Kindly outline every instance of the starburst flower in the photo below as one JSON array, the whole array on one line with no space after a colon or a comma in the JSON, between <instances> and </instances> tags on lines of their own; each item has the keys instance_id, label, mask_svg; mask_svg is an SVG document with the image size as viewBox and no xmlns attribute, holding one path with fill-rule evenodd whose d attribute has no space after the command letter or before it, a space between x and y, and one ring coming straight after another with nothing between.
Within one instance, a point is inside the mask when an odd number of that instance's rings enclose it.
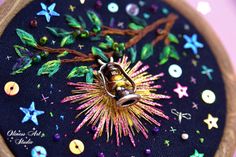
<instances>
[{"instance_id":1,"label":"starburst flower","mask_svg":"<svg viewBox=\"0 0 236 157\"><path fill-rule=\"evenodd\" d=\"M169 99L170 96L159 94L157 94L157 89L162 87L159 85L155 85L155 81L165 74L161 73L156 75L152 75L147 72L149 66L147 65L142 67L143 63L141 61L137 62L135 66L129 69L131 62L128 61L128 57L124 56L123 58L118 61L118 63L135 83L137 88L135 94L141 95L141 99L137 103L127 107L116 106L116 100L106 93L101 79L95 74L96 77L93 83L78 82L76 83L68 82L68 85L74 86L76 88L72 92L74 95L66 97L62 101L62 103L68 102L75 103L80 103L76 110L80 112L77 117L81 115L81 114L85 114L85 117L75 130L77 133L85 124L89 124L93 127L96 127L96 131L93 138L95 140L105 132L107 137L107 143L115 130L116 140L117 146L121 145L120 144L120 139L124 136L129 136L131 142L135 147L135 139L134 141L135 132L139 133L141 132L145 138L148 138L148 130L145 126L142 121L144 120L148 122L157 126L161 125L155 118L159 116L165 119L169 119L169 117L167 116L158 108L162 106L158 101L160 99Z\"/></svg>"}]
</instances>

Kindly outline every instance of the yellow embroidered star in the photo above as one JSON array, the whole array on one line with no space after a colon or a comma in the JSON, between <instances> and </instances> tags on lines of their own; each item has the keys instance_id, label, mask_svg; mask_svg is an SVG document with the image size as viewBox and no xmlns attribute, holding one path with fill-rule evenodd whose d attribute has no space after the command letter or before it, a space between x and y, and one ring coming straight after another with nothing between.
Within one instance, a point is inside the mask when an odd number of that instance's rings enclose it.
<instances>
[{"instance_id":1,"label":"yellow embroidered star","mask_svg":"<svg viewBox=\"0 0 236 157\"><path fill-rule=\"evenodd\" d=\"M75 6L71 5L70 4L69 9L71 12L75 12L73 11L77 8Z\"/></svg>"},{"instance_id":2,"label":"yellow embroidered star","mask_svg":"<svg viewBox=\"0 0 236 157\"><path fill-rule=\"evenodd\" d=\"M218 127L217 123L218 119L217 117L214 117L210 114L208 114L208 118L203 120L205 121L204 122L208 125L208 129L211 130L214 126L214 128L218 128Z\"/></svg>"}]
</instances>

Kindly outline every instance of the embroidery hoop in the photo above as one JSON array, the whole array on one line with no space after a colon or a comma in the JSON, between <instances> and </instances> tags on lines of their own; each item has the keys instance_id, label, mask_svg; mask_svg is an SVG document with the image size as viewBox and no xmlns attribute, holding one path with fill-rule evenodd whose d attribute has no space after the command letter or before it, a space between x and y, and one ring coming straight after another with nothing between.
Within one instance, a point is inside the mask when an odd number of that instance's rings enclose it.
<instances>
[{"instance_id":1,"label":"embroidery hoop","mask_svg":"<svg viewBox=\"0 0 236 157\"><path fill-rule=\"evenodd\" d=\"M236 76L233 69L230 61L225 49L218 38L216 34L200 14L196 11L183 0L162 0L175 9L192 23L199 32L205 39L209 45L218 63L222 73L226 89L227 105L226 126L225 124L224 134L222 138L218 149L216 152L215 157L223 157L221 156L229 157L233 156L234 151L236 147L236 128L235 124L236 120L236 95L234 91L236 88ZM33 0L5 0L0 7L0 35L1 35L9 23L19 11ZM6 144L2 136L0 134L0 156L3 157L14 157L14 156Z\"/></svg>"}]
</instances>

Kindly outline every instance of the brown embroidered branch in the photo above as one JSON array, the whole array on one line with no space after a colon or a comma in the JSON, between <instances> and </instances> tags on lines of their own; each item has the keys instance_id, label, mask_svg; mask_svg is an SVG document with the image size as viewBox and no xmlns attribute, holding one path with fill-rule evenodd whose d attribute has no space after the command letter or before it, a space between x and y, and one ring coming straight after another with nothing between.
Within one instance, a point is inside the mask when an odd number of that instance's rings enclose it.
<instances>
[{"instance_id":1,"label":"brown embroidered branch","mask_svg":"<svg viewBox=\"0 0 236 157\"><path fill-rule=\"evenodd\" d=\"M178 16L174 14L169 14L167 17L159 19L147 26L143 29L139 30L123 29L111 28L106 26L102 26L102 36L111 35L119 35L123 36L128 35L132 37L130 40L125 43L125 48L127 49L135 45L143 39L146 35L155 30L157 30L158 27L163 24L166 24L164 28L151 43L153 46L157 44L159 42L163 40L164 40L165 44L168 44L167 36L174 24ZM88 62L93 61L97 58L96 57L90 53L83 53L76 50L65 48L52 48L38 45L36 48L40 50L45 51L49 53L62 53L66 51L71 54L75 55L75 57L71 59L62 59L61 62L63 63L84 62ZM109 52L105 52L105 56L109 57L113 56L113 51Z\"/></svg>"}]
</instances>

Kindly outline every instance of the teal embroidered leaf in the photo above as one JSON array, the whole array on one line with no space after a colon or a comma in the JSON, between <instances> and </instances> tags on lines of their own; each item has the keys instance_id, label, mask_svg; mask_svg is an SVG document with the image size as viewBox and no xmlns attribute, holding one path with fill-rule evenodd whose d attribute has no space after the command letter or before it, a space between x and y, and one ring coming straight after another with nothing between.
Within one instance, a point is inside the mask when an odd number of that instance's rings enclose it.
<instances>
[{"instance_id":1,"label":"teal embroidered leaf","mask_svg":"<svg viewBox=\"0 0 236 157\"><path fill-rule=\"evenodd\" d=\"M176 49L174 49L176 48L172 46L171 49L170 57L175 59L178 60L180 59L180 57Z\"/></svg>"},{"instance_id":2,"label":"teal embroidered leaf","mask_svg":"<svg viewBox=\"0 0 236 157\"><path fill-rule=\"evenodd\" d=\"M152 44L150 43L148 43L144 45L141 51L141 60L145 60L149 58L149 57L153 55L154 48Z\"/></svg>"},{"instance_id":3,"label":"teal embroidered leaf","mask_svg":"<svg viewBox=\"0 0 236 157\"><path fill-rule=\"evenodd\" d=\"M131 17L131 21L136 24L144 27L147 26L147 22L143 19L138 17L139 16L129 16Z\"/></svg>"},{"instance_id":4,"label":"teal embroidered leaf","mask_svg":"<svg viewBox=\"0 0 236 157\"><path fill-rule=\"evenodd\" d=\"M67 78L69 79L79 77L84 77L87 72L88 74L89 70L87 66L80 66L78 67L74 67L68 75Z\"/></svg>"},{"instance_id":5,"label":"teal embroidered leaf","mask_svg":"<svg viewBox=\"0 0 236 157\"><path fill-rule=\"evenodd\" d=\"M79 19L83 28L85 29L87 27L85 22L82 16L78 16Z\"/></svg>"},{"instance_id":6,"label":"teal embroidered leaf","mask_svg":"<svg viewBox=\"0 0 236 157\"><path fill-rule=\"evenodd\" d=\"M92 41L100 41L101 40L101 36L97 35L97 36L92 37L94 36L90 37L91 42Z\"/></svg>"},{"instance_id":7,"label":"teal embroidered leaf","mask_svg":"<svg viewBox=\"0 0 236 157\"><path fill-rule=\"evenodd\" d=\"M82 27L81 23L79 22L78 21L78 20L73 17L69 15L65 15L66 19L66 21L67 21L69 26L74 28L81 29Z\"/></svg>"},{"instance_id":8,"label":"teal embroidered leaf","mask_svg":"<svg viewBox=\"0 0 236 157\"><path fill-rule=\"evenodd\" d=\"M137 57L137 53L136 46L132 47L127 50L130 52L131 56L131 63L135 63Z\"/></svg>"},{"instance_id":9,"label":"teal embroidered leaf","mask_svg":"<svg viewBox=\"0 0 236 157\"><path fill-rule=\"evenodd\" d=\"M94 77L93 73L93 69L91 68L89 68L88 72L86 74L86 82L89 83L93 83Z\"/></svg>"},{"instance_id":10,"label":"teal embroidered leaf","mask_svg":"<svg viewBox=\"0 0 236 157\"><path fill-rule=\"evenodd\" d=\"M102 24L101 20L96 13L90 10L88 12L87 10L87 15L92 24L98 26L102 26Z\"/></svg>"},{"instance_id":11,"label":"teal embroidered leaf","mask_svg":"<svg viewBox=\"0 0 236 157\"><path fill-rule=\"evenodd\" d=\"M32 62L31 58L27 56L23 56L23 57L17 59L17 64L16 62L12 69L13 72L11 74L13 75L23 73L24 71L32 66Z\"/></svg>"},{"instance_id":12,"label":"teal embroidered leaf","mask_svg":"<svg viewBox=\"0 0 236 157\"><path fill-rule=\"evenodd\" d=\"M102 50L96 47L92 47L92 53L94 56L98 56L103 60L107 62L109 61L109 60L103 52Z\"/></svg>"},{"instance_id":13,"label":"teal embroidered leaf","mask_svg":"<svg viewBox=\"0 0 236 157\"><path fill-rule=\"evenodd\" d=\"M75 41L75 39L73 35L67 35L69 36L65 36L62 40L60 46L63 47L66 45L69 45L74 43Z\"/></svg>"},{"instance_id":14,"label":"teal embroidered leaf","mask_svg":"<svg viewBox=\"0 0 236 157\"><path fill-rule=\"evenodd\" d=\"M52 60L42 65L42 66L38 71L37 75L39 76L44 75L48 75L50 77L54 75L60 68L61 62L60 60Z\"/></svg>"},{"instance_id":15,"label":"teal embroidered leaf","mask_svg":"<svg viewBox=\"0 0 236 157\"><path fill-rule=\"evenodd\" d=\"M140 25L138 25L134 23L130 23L128 24L128 28L129 28L133 30L139 30L144 29L144 27Z\"/></svg>"},{"instance_id":16,"label":"teal embroidered leaf","mask_svg":"<svg viewBox=\"0 0 236 157\"><path fill-rule=\"evenodd\" d=\"M18 45L14 45L15 50L17 54L19 57L32 56L33 54L26 48Z\"/></svg>"},{"instance_id":17,"label":"teal embroidered leaf","mask_svg":"<svg viewBox=\"0 0 236 157\"><path fill-rule=\"evenodd\" d=\"M68 32L65 30L60 28L54 27L46 27L51 33L57 37L64 37L69 35L73 33L70 32Z\"/></svg>"},{"instance_id":18,"label":"teal embroidered leaf","mask_svg":"<svg viewBox=\"0 0 236 157\"><path fill-rule=\"evenodd\" d=\"M168 37L169 41L174 43L179 44L179 40L178 39L174 34L170 33L169 32Z\"/></svg>"},{"instance_id":19,"label":"teal embroidered leaf","mask_svg":"<svg viewBox=\"0 0 236 157\"><path fill-rule=\"evenodd\" d=\"M33 36L27 32L21 29L16 29L16 32L19 38L21 39L22 43L24 43L24 44L29 46L36 47L37 45L37 43Z\"/></svg>"}]
</instances>

